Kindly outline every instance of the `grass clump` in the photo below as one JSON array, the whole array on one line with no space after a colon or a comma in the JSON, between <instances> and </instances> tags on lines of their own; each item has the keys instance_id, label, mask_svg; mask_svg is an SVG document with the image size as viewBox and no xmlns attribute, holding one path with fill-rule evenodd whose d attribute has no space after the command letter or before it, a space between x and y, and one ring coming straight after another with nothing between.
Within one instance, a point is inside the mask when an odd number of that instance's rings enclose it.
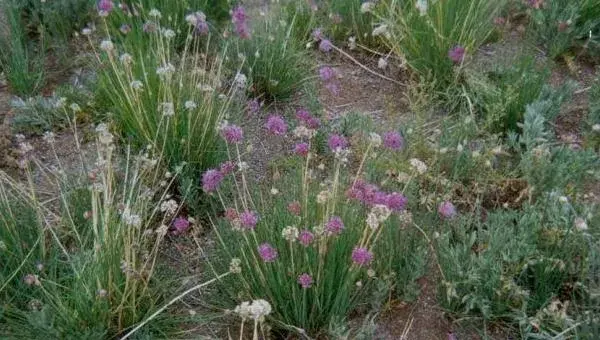
<instances>
[{"instance_id":1,"label":"grass clump","mask_svg":"<svg viewBox=\"0 0 600 340\"><path fill-rule=\"evenodd\" d=\"M3 337L35 339L53 338L72 339L104 339L117 336L147 316L165 296L168 279L160 278L155 268L158 250L178 209L178 203L171 204L168 211L160 206L173 179L162 188L157 183L162 180L160 165L143 155L134 160L129 153L122 162L116 154L112 135L104 124L97 127L97 161L91 166L77 143L74 147L82 162L78 170L60 166L55 170L47 170L31 154L31 146L24 142L20 143L21 165L29 185L23 185L0 171L0 233L2 241L0 255L3 265L0 271L0 293L3 303L0 319L0 333ZM63 164L56 154L55 136L48 134L45 139L58 165ZM151 227L156 223L166 225L155 232ZM38 177L45 180L44 190L39 189ZM153 330L164 332L160 326Z\"/></svg>"}]
</instances>

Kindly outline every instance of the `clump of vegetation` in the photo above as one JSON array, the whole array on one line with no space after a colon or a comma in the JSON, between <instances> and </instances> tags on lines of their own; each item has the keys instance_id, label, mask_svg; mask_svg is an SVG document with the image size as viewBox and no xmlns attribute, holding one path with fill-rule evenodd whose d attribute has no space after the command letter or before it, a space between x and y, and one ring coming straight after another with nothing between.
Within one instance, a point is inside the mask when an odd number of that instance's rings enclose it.
<instances>
[{"instance_id":1,"label":"clump of vegetation","mask_svg":"<svg viewBox=\"0 0 600 340\"><path fill-rule=\"evenodd\" d=\"M530 24L532 33L537 42L541 42L548 51L551 57L556 58L568 54L572 56L581 54L595 56L600 52L600 42L599 38L600 32L600 0L578 0L574 1L562 0L556 1L530 1L528 5L528 12L531 18Z\"/></svg>"}]
</instances>

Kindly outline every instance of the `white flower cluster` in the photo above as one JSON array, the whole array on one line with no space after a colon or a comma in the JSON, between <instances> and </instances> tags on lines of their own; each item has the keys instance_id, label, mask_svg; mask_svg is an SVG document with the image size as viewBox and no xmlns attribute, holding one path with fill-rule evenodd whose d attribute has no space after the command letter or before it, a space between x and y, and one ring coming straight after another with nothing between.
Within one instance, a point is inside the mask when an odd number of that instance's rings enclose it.
<instances>
[{"instance_id":1,"label":"white flower cluster","mask_svg":"<svg viewBox=\"0 0 600 340\"><path fill-rule=\"evenodd\" d=\"M409 160L411 167L420 174L424 174L428 169L427 165L422 161L418 159L414 158L413 158Z\"/></svg>"},{"instance_id":2,"label":"white flower cluster","mask_svg":"<svg viewBox=\"0 0 600 340\"><path fill-rule=\"evenodd\" d=\"M296 240L299 234L299 229L293 226L286 226L282 231L282 237L286 240L290 242L292 242Z\"/></svg>"},{"instance_id":3,"label":"white flower cluster","mask_svg":"<svg viewBox=\"0 0 600 340\"><path fill-rule=\"evenodd\" d=\"M369 227L374 230L378 228L380 224L381 224L387 220L391 214L391 210L387 206L383 205L375 205L368 214L366 222Z\"/></svg>"},{"instance_id":4,"label":"white flower cluster","mask_svg":"<svg viewBox=\"0 0 600 340\"><path fill-rule=\"evenodd\" d=\"M263 299L259 299L251 302L246 301L237 306L233 311L240 316L244 321L251 319L257 322L263 322L265 317L271 313L272 309L270 303Z\"/></svg>"}]
</instances>

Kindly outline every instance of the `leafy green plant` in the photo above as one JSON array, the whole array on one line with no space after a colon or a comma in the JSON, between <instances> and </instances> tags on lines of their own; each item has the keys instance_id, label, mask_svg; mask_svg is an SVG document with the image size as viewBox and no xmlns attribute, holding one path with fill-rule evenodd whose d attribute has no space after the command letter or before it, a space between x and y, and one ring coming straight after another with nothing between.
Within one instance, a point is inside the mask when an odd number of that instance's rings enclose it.
<instances>
[{"instance_id":1,"label":"leafy green plant","mask_svg":"<svg viewBox=\"0 0 600 340\"><path fill-rule=\"evenodd\" d=\"M590 252L594 251L586 230L574 221L581 212L579 208L560 202L557 196L549 196L541 199L537 204L524 207L523 211L500 210L486 213L484 220L476 216L464 216L445 224L444 232L436 241L438 249L437 254L446 279L440 286L441 303L458 314L480 315L487 321L502 319L519 326L523 334L536 334L543 337L557 334L562 331L575 334L578 324L574 319L572 305L580 303L586 294L585 288L579 288L587 274Z\"/></svg>"},{"instance_id":2,"label":"leafy green plant","mask_svg":"<svg viewBox=\"0 0 600 340\"><path fill-rule=\"evenodd\" d=\"M493 20L503 5L503 1L472 0L466 3L461 0L437 1L417 1L417 5L412 1L390 0L379 3L375 10L380 22L378 26L374 28L374 33L383 37L386 45L396 54L405 60L410 68L426 81L434 82L436 91L446 91L452 84L456 84L459 80L458 76L454 69L461 67L463 63L468 62L468 54L473 52L490 37L494 29Z\"/></svg>"},{"instance_id":3,"label":"leafy green plant","mask_svg":"<svg viewBox=\"0 0 600 340\"><path fill-rule=\"evenodd\" d=\"M561 56L570 51L577 53L582 52L591 55L597 55L600 50L600 41L598 37L600 33L600 1L596 0L578 0L574 1L562 0L539 2L540 5L534 6L528 10L531 17L530 25L533 36L538 42L542 42L547 49L551 57L555 58Z\"/></svg>"},{"instance_id":4,"label":"leafy green plant","mask_svg":"<svg viewBox=\"0 0 600 340\"><path fill-rule=\"evenodd\" d=\"M516 131L518 124L522 122L526 105L538 99L543 87L550 75L549 71L538 66L533 58L528 57L521 60L514 66L498 67L494 70L486 73L484 77L478 74L468 75L467 80L469 90L473 95L477 104L481 106L485 128L494 133L501 132Z\"/></svg>"}]
</instances>

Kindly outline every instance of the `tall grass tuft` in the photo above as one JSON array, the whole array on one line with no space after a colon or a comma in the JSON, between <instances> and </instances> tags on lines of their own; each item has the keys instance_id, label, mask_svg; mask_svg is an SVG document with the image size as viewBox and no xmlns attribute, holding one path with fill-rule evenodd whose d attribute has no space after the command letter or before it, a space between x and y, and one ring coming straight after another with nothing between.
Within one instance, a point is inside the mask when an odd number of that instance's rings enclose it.
<instances>
[{"instance_id":1,"label":"tall grass tuft","mask_svg":"<svg viewBox=\"0 0 600 340\"><path fill-rule=\"evenodd\" d=\"M123 158L117 155L114 139L107 126L101 123L96 129L96 148L91 155L83 152L77 143L73 147L82 162L73 168L63 166L65 161L56 156L57 148L65 146L56 144L51 133L46 134L45 139L58 167L51 171L31 155L31 146L24 142L20 142L21 166L27 182L18 182L0 171L0 229L1 243L0 296L3 302L0 318L0 333L3 337L35 339L53 338L72 339L104 339L114 337L145 318L165 296L165 287L171 281L157 278L157 256L159 248L180 206L174 201L168 204L167 191L179 173L168 178L164 186L158 185L164 179L162 163L155 161L153 152L135 156L127 151Z\"/></svg>"},{"instance_id":2,"label":"tall grass tuft","mask_svg":"<svg viewBox=\"0 0 600 340\"><path fill-rule=\"evenodd\" d=\"M208 52L214 48L209 35L195 35L193 21L184 32L176 32L171 25L178 24L164 18L157 9L143 12L132 19L130 35L137 35L131 44L127 40L118 45L111 35L121 34L108 29L109 35L99 45L90 40L98 54L100 63L99 100L106 102L122 137L139 149L149 145L161 150L165 161L171 165L189 164L191 170L199 171L212 164L221 157L220 143L216 136L216 124L223 118L236 112L232 98L238 87L224 87L223 58ZM176 43L179 36L185 41L183 49L178 52Z\"/></svg>"},{"instance_id":3,"label":"tall grass tuft","mask_svg":"<svg viewBox=\"0 0 600 340\"><path fill-rule=\"evenodd\" d=\"M434 83L436 91L444 91L460 82L459 72L454 72L461 68L463 64L468 62L470 54L474 53L478 47L490 37L494 29L493 20L503 5L504 1L471 0L425 1L412 1L390 0L380 3L375 10L379 17L380 23L375 29L392 51L406 60L408 66L421 78Z\"/></svg>"}]
</instances>

